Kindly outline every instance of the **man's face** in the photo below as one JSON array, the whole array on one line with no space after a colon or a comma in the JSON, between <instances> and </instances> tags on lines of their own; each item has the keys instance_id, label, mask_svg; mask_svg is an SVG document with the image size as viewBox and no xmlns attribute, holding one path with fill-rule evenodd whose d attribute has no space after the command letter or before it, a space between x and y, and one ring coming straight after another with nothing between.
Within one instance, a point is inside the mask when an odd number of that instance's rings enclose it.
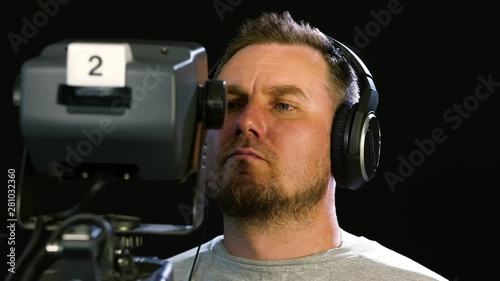
<instances>
[{"instance_id":1,"label":"man's face","mask_svg":"<svg viewBox=\"0 0 500 281\"><path fill-rule=\"evenodd\" d=\"M328 186L330 178L330 136L333 113L332 102L326 89L327 66L325 60L319 52L309 47L271 44L248 46L236 53L223 68L218 79L226 81L228 93L228 110L223 129L209 132L209 138L216 141L217 154L209 180L209 189L220 205L223 212L230 216L249 221L259 222L291 215L295 218L301 216L319 202Z\"/></svg>"}]
</instances>

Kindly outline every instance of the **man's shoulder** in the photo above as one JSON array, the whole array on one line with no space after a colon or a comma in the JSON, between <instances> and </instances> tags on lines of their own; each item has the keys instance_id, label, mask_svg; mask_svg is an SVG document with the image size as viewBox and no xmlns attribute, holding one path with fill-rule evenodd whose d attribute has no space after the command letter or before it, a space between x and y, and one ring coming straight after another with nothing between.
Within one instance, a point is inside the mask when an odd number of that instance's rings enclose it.
<instances>
[{"instance_id":1,"label":"man's shoulder","mask_svg":"<svg viewBox=\"0 0 500 281\"><path fill-rule=\"evenodd\" d=\"M422 280L429 280L425 277L428 277L432 280L446 280L446 279L417 261L383 245L378 242L362 236L358 236L345 232L344 232L347 237L350 257L357 257L350 261L354 263L368 271L373 270L381 273L384 272L394 274L400 274L403 276L421 276Z\"/></svg>"}]
</instances>

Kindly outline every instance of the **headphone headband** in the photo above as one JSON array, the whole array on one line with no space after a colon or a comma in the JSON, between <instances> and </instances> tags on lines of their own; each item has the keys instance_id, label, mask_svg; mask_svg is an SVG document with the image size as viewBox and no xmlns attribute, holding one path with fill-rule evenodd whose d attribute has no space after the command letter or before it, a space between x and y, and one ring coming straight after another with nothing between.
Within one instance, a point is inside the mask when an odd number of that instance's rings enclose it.
<instances>
[{"instance_id":1,"label":"headphone headband","mask_svg":"<svg viewBox=\"0 0 500 281\"><path fill-rule=\"evenodd\" d=\"M373 80L373 76L364 63L353 51L344 44L333 38L329 37L329 39L334 47L339 48L356 72L358 76L358 80L361 80L360 98L359 105L369 111L375 112L378 105L378 101L379 99L375 84Z\"/></svg>"}]
</instances>

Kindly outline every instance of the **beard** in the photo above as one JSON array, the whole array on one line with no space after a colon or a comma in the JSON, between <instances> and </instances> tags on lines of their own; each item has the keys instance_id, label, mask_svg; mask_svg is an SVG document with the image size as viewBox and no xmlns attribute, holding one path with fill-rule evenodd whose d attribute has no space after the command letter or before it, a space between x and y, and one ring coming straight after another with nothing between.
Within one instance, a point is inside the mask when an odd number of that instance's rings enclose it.
<instances>
[{"instance_id":1,"label":"beard","mask_svg":"<svg viewBox=\"0 0 500 281\"><path fill-rule=\"evenodd\" d=\"M237 138L221 149L217 157L216 165L211 170L208 176L208 196L213 199L223 214L239 224L247 226L266 227L270 225L285 225L291 221L300 222L306 219L308 215L321 200L325 193L330 179L329 172L329 159L323 158L312 167L296 173L291 169L280 169L277 164L281 162L277 155L257 142L247 138ZM234 159L226 164L227 157L238 148L250 148L260 153L267 161L269 166L265 173L258 176L254 173L256 169L250 162L244 159ZM294 176L298 178L293 183L298 185L290 190L294 190L292 194L287 194L283 179L284 175ZM309 175L309 179L301 175Z\"/></svg>"}]
</instances>

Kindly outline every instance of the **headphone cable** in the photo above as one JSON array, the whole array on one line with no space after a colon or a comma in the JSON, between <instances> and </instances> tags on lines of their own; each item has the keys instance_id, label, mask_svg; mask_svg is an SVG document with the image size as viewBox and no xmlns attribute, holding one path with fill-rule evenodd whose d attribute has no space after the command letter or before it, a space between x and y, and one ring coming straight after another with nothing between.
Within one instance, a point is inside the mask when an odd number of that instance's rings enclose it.
<instances>
[{"instance_id":1,"label":"headphone cable","mask_svg":"<svg viewBox=\"0 0 500 281\"><path fill-rule=\"evenodd\" d=\"M191 271L189 276L188 281L191 281L194 273L195 266L199 253L199 252L204 241L208 226L208 201L205 206L204 213L205 211L205 224L203 227L203 228L200 241L195 255L193 261L192 268L191 266Z\"/></svg>"}]
</instances>

